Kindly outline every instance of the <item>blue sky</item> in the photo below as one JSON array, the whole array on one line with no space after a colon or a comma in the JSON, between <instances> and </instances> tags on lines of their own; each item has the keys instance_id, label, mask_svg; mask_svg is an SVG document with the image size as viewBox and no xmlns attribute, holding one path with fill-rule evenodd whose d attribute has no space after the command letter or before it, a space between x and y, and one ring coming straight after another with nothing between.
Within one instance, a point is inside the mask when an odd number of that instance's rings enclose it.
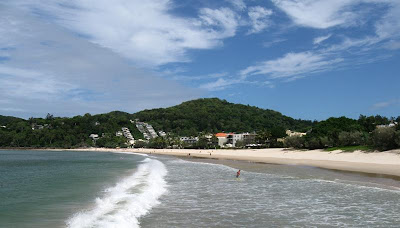
<instances>
[{"instance_id":1,"label":"blue sky","mask_svg":"<svg viewBox=\"0 0 400 228\"><path fill-rule=\"evenodd\" d=\"M44 116L47 112L62 116L69 116L87 113L100 113L116 110L135 112L146 108L167 107L184 101L202 97L218 97L232 102L254 105L264 108L273 109L295 118L322 120L331 116L345 116L357 118L360 114L394 116L400 115L400 54L400 2L396 0L211 0L194 1L162 0L15 0L0 2L0 114L24 117Z\"/></svg>"}]
</instances>

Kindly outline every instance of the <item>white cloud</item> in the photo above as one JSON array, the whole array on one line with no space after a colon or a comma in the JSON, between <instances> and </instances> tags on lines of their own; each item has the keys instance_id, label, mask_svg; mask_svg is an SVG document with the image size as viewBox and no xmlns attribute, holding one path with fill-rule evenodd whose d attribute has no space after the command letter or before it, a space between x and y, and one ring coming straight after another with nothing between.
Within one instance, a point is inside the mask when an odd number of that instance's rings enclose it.
<instances>
[{"instance_id":1,"label":"white cloud","mask_svg":"<svg viewBox=\"0 0 400 228\"><path fill-rule=\"evenodd\" d=\"M325 29L330 27L339 26L347 26L354 25L358 15L353 11L351 7L355 4L359 3L361 0L272 0L275 4L278 7L291 17L294 22L299 25L309 27L320 29Z\"/></svg>"},{"instance_id":2,"label":"white cloud","mask_svg":"<svg viewBox=\"0 0 400 228\"><path fill-rule=\"evenodd\" d=\"M263 43L263 46L267 48L279 43L286 41L288 40L283 38L279 38L271 41L267 41Z\"/></svg>"},{"instance_id":3,"label":"white cloud","mask_svg":"<svg viewBox=\"0 0 400 228\"><path fill-rule=\"evenodd\" d=\"M219 73L213 73L205 75L196 76L175 75L171 76L170 79L180 81L192 81L205 80L210 79L221 78L226 76L229 74L226 72L221 72Z\"/></svg>"},{"instance_id":4,"label":"white cloud","mask_svg":"<svg viewBox=\"0 0 400 228\"><path fill-rule=\"evenodd\" d=\"M236 13L227 8L213 9L204 8L200 10L198 18L186 18L174 16L171 11L174 7L172 1L166 0L116 0L112 1L106 0L16 0L13 4L20 8L26 9L48 15L47 19L55 18L57 23L75 32L88 37L91 42L98 44L126 57L138 64L145 64L149 66L155 66L173 62L183 62L191 60L187 55L187 51L191 49L210 49L220 45L223 39L234 36L238 25Z\"/></svg>"},{"instance_id":5,"label":"white cloud","mask_svg":"<svg viewBox=\"0 0 400 228\"><path fill-rule=\"evenodd\" d=\"M391 106L398 105L400 104L400 100L398 99L394 99L392 100L381 102L376 103L372 105L372 109L374 110L383 109Z\"/></svg>"},{"instance_id":6,"label":"white cloud","mask_svg":"<svg viewBox=\"0 0 400 228\"><path fill-rule=\"evenodd\" d=\"M252 27L248 34L257 33L258 33L262 31L269 26L271 22L269 18L272 13L273 13L272 10L258 6L254 6L256 7L249 7L248 14L251 24Z\"/></svg>"},{"instance_id":7,"label":"white cloud","mask_svg":"<svg viewBox=\"0 0 400 228\"><path fill-rule=\"evenodd\" d=\"M0 64L0 75L3 77L0 77L0 90L7 92L6 96L11 97L16 97L34 99L39 99L46 100L58 98L68 91L73 90L78 88L73 85L62 80L58 80L53 76L30 70L14 68L8 67Z\"/></svg>"},{"instance_id":8,"label":"white cloud","mask_svg":"<svg viewBox=\"0 0 400 228\"><path fill-rule=\"evenodd\" d=\"M395 50L400 48L400 2L393 0L340 0L334 1L328 0L324 1L294 0L274 0L275 4L286 12L292 18L295 23L300 25L319 29L337 26L350 26L356 18L350 19L353 17L360 16L351 14L352 6L361 3L365 3L369 6L376 6L376 4L387 7L380 19L374 21L375 25L375 30L371 30L376 34L369 34L363 37L358 38L344 37L342 41L338 43L329 45L322 48L317 45L330 38L332 34L315 38L312 42L318 46L311 51L307 51L296 53L288 53L282 57L254 64L241 71L239 75L242 79L254 75L264 75L270 78L285 78L285 81L292 81L306 76L311 73L322 72L357 65L379 61L389 58L390 54L375 55L374 50L385 48Z\"/></svg>"},{"instance_id":9,"label":"white cloud","mask_svg":"<svg viewBox=\"0 0 400 228\"><path fill-rule=\"evenodd\" d=\"M0 10L0 48L9 58L0 63L0 98L4 114L27 117L32 116L42 116L49 112L59 115L67 116L86 113L86 112L97 113L119 110L133 112L148 108L169 106L198 97L200 90L186 88L176 83L158 77L152 73L135 68L123 58L111 51L89 42L52 23L45 22L22 11L1 5ZM27 110L23 112L11 112L15 110Z\"/></svg>"},{"instance_id":10,"label":"white cloud","mask_svg":"<svg viewBox=\"0 0 400 228\"><path fill-rule=\"evenodd\" d=\"M236 8L239 10L243 10L247 7L244 1L242 0L225 0L230 3Z\"/></svg>"},{"instance_id":11,"label":"white cloud","mask_svg":"<svg viewBox=\"0 0 400 228\"><path fill-rule=\"evenodd\" d=\"M390 50L396 50L400 49L400 41L396 41L392 40L388 42L383 46L386 48Z\"/></svg>"},{"instance_id":12,"label":"white cloud","mask_svg":"<svg viewBox=\"0 0 400 228\"><path fill-rule=\"evenodd\" d=\"M317 37L314 39L313 44L316 44L317 45L323 42L328 39L333 35L331 34L329 34L329 35Z\"/></svg>"},{"instance_id":13,"label":"white cloud","mask_svg":"<svg viewBox=\"0 0 400 228\"><path fill-rule=\"evenodd\" d=\"M309 52L303 52L299 53L289 53L282 57L274 60L265 61L252 66L250 66L240 72L241 77L247 77L253 75L265 75L271 78L294 78L304 74L308 74L325 71L331 69L333 64L341 62L343 59L339 58L329 59L322 55Z\"/></svg>"},{"instance_id":14,"label":"white cloud","mask_svg":"<svg viewBox=\"0 0 400 228\"><path fill-rule=\"evenodd\" d=\"M237 84L240 84L249 83L243 80L230 78L219 78L215 81L211 82L200 85L199 89L203 89L211 91L217 91L225 89L230 86Z\"/></svg>"}]
</instances>

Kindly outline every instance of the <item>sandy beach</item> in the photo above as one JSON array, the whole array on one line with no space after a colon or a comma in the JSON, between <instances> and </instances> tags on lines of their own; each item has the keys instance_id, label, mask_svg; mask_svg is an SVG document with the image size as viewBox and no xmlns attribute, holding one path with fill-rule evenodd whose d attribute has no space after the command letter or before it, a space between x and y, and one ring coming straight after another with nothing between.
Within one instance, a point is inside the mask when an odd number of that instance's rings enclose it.
<instances>
[{"instance_id":1,"label":"sandy beach","mask_svg":"<svg viewBox=\"0 0 400 228\"><path fill-rule=\"evenodd\" d=\"M370 152L366 153L361 151L349 152L336 151L328 152L321 150L302 151L298 150L278 149L254 149L232 150L207 150L177 149L145 149L141 148L133 149L118 149L96 148L91 148L87 149L72 149L79 151L102 151L121 152L125 153L129 152L149 154L156 154L188 157L201 158L224 159L255 162L275 164L296 165L310 166L337 170L359 172L389 175L400 176L400 150L395 150L384 152Z\"/></svg>"}]
</instances>

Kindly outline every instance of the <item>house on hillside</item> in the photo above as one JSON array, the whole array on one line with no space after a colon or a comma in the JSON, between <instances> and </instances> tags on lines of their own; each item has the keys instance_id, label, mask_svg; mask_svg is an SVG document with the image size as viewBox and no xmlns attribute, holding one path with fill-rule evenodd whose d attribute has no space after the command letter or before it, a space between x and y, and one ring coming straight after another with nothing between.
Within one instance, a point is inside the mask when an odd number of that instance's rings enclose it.
<instances>
[{"instance_id":1,"label":"house on hillside","mask_svg":"<svg viewBox=\"0 0 400 228\"><path fill-rule=\"evenodd\" d=\"M180 137L180 141L187 144L194 144L198 142L199 140L199 138L197 137Z\"/></svg>"},{"instance_id":2,"label":"house on hillside","mask_svg":"<svg viewBox=\"0 0 400 228\"><path fill-rule=\"evenodd\" d=\"M89 138L90 138L94 141L95 141L99 139L99 135L97 134L90 134Z\"/></svg>"},{"instance_id":3,"label":"house on hillside","mask_svg":"<svg viewBox=\"0 0 400 228\"><path fill-rule=\"evenodd\" d=\"M224 147L225 145L228 141L228 137L226 136L229 136L225 133L218 133L214 136L216 136L218 140L218 144L220 147Z\"/></svg>"},{"instance_id":4,"label":"house on hillside","mask_svg":"<svg viewBox=\"0 0 400 228\"><path fill-rule=\"evenodd\" d=\"M123 135L127 138L128 142L130 145L134 145L134 138L131 133L129 129L125 127L120 128L122 129L122 131Z\"/></svg>"},{"instance_id":5,"label":"house on hillside","mask_svg":"<svg viewBox=\"0 0 400 228\"><path fill-rule=\"evenodd\" d=\"M396 127L398 124L398 122L391 122L390 124L384 125L377 125L376 128L387 128Z\"/></svg>"},{"instance_id":6,"label":"house on hillside","mask_svg":"<svg viewBox=\"0 0 400 228\"><path fill-rule=\"evenodd\" d=\"M287 130L286 133L288 136L297 136L302 137L306 135L307 135L307 133L297 132L289 130Z\"/></svg>"},{"instance_id":7,"label":"house on hillside","mask_svg":"<svg viewBox=\"0 0 400 228\"><path fill-rule=\"evenodd\" d=\"M218 145L221 147L236 147L237 142L242 141L245 145L254 143L255 141L256 135L255 133L251 133L248 132L244 133L239 133L241 134L233 133L218 133L215 135L218 139Z\"/></svg>"}]
</instances>

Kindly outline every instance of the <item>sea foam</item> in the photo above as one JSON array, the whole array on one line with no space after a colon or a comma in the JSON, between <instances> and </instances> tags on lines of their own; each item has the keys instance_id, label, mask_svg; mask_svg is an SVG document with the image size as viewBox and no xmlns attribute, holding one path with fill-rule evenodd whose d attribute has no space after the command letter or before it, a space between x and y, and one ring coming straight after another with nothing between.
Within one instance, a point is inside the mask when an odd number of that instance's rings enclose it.
<instances>
[{"instance_id":1,"label":"sea foam","mask_svg":"<svg viewBox=\"0 0 400 228\"><path fill-rule=\"evenodd\" d=\"M100 198L97 198L94 206L91 210L79 212L67 221L67 227L72 228L95 227L105 227L109 228L116 227L120 228L131 227L139 227L139 223L138 219L148 213L153 207L159 203L158 198L166 192L167 185L164 177L168 173L163 163L157 160L146 158L133 175L122 180L113 187L106 189L106 195Z\"/></svg>"}]
</instances>

